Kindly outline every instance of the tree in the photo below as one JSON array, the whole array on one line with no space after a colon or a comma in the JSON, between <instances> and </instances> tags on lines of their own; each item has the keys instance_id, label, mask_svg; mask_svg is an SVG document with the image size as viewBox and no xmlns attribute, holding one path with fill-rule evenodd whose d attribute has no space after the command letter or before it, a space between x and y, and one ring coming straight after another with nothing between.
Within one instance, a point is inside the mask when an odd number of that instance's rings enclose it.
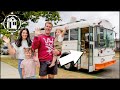
<instances>
[{"instance_id":1,"label":"tree","mask_svg":"<svg viewBox=\"0 0 120 90\"><path fill-rule=\"evenodd\" d=\"M40 18L40 17L44 17L46 21L53 21L55 25L59 22L58 21L62 20L61 19L59 13L60 12L55 11L0 11L0 24L1 22L0 27L1 32L0 33L4 35L8 35L6 36L10 37L10 33L8 32L6 31L8 30L5 30L2 24L2 23L4 20L4 18L10 14L11 14L11 12L13 12L13 14L14 14L19 17L22 23L21 27L27 27L25 26L29 25L28 20L33 21L31 22L37 23ZM17 32L13 33L17 35L18 33Z\"/></svg>"},{"instance_id":2,"label":"tree","mask_svg":"<svg viewBox=\"0 0 120 90\"><path fill-rule=\"evenodd\" d=\"M54 11L0 11L0 20L1 18L0 23L2 23L4 19L4 18L12 12L13 12L13 14L17 15L20 19L22 22L26 22L25 25L25 26L28 25L28 20L30 20L35 23L37 23L40 17L44 17L46 21L54 21L55 26L58 22L59 21L61 20L59 13L60 12ZM23 26L24 28L24 25Z\"/></svg>"}]
</instances>

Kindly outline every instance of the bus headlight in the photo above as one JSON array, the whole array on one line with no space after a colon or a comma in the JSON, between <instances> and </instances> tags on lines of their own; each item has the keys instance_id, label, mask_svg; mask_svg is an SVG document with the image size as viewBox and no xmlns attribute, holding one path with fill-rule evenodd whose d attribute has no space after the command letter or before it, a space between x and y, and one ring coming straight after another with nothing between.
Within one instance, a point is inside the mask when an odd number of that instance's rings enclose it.
<instances>
[{"instance_id":1,"label":"bus headlight","mask_svg":"<svg viewBox=\"0 0 120 90\"><path fill-rule=\"evenodd\" d=\"M103 57L101 60L101 62L102 64L105 60Z\"/></svg>"},{"instance_id":2,"label":"bus headlight","mask_svg":"<svg viewBox=\"0 0 120 90\"><path fill-rule=\"evenodd\" d=\"M115 56L113 56L112 59L115 60Z\"/></svg>"}]
</instances>

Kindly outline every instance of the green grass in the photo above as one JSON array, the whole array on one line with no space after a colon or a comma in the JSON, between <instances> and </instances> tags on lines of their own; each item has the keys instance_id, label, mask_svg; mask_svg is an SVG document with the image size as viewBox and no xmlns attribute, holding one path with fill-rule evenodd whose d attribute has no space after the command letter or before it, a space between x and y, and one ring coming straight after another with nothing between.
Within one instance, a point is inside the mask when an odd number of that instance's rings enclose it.
<instances>
[{"instance_id":1,"label":"green grass","mask_svg":"<svg viewBox=\"0 0 120 90\"><path fill-rule=\"evenodd\" d=\"M58 69L58 73L55 77L56 79L59 78L57 79L68 78L93 78L91 79L95 78L94 79L98 77L92 75L86 74L75 72L68 71L60 68ZM10 65L16 68L18 68L18 60L14 59L10 57L1 57L1 60L0 61L1 61ZM37 67L36 71L37 73L36 75L39 79L39 70Z\"/></svg>"},{"instance_id":2,"label":"green grass","mask_svg":"<svg viewBox=\"0 0 120 90\"><path fill-rule=\"evenodd\" d=\"M1 61L10 65L16 68L17 70L18 66L18 60L10 57L1 57L0 61ZM38 68L36 69L37 75L35 76L39 77L39 72L38 74L39 70Z\"/></svg>"},{"instance_id":3,"label":"green grass","mask_svg":"<svg viewBox=\"0 0 120 90\"><path fill-rule=\"evenodd\" d=\"M1 60L0 61L4 62L16 68L18 68L18 60L14 59L10 57L1 57Z\"/></svg>"}]
</instances>

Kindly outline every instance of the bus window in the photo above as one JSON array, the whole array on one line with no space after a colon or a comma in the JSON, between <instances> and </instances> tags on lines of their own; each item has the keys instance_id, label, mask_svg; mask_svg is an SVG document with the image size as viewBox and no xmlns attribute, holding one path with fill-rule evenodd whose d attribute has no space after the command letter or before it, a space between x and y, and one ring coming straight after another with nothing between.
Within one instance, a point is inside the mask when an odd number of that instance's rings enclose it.
<instances>
[{"instance_id":1,"label":"bus window","mask_svg":"<svg viewBox=\"0 0 120 90\"><path fill-rule=\"evenodd\" d=\"M105 48L114 47L114 35L113 31L102 27L103 28L99 27L96 27L95 34L94 32L95 40L95 46L96 48L100 47L101 48Z\"/></svg>"},{"instance_id":2,"label":"bus window","mask_svg":"<svg viewBox=\"0 0 120 90\"><path fill-rule=\"evenodd\" d=\"M54 37L54 32L51 32L50 35Z\"/></svg>"},{"instance_id":3,"label":"bus window","mask_svg":"<svg viewBox=\"0 0 120 90\"><path fill-rule=\"evenodd\" d=\"M106 38L107 36L106 41L107 47L114 47L114 32L111 30L107 30L107 33Z\"/></svg>"},{"instance_id":4,"label":"bus window","mask_svg":"<svg viewBox=\"0 0 120 90\"><path fill-rule=\"evenodd\" d=\"M78 29L70 29L70 40L78 40Z\"/></svg>"},{"instance_id":5,"label":"bus window","mask_svg":"<svg viewBox=\"0 0 120 90\"><path fill-rule=\"evenodd\" d=\"M97 48L101 47L99 48L105 47L105 40L104 33L105 35L105 30L103 30L103 27L96 27L94 35L95 37L94 36L95 40L95 47Z\"/></svg>"},{"instance_id":6,"label":"bus window","mask_svg":"<svg viewBox=\"0 0 120 90\"><path fill-rule=\"evenodd\" d=\"M93 41L93 27L89 27L91 28L89 32L89 38L88 36L89 40L89 41Z\"/></svg>"},{"instance_id":7,"label":"bus window","mask_svg":"<svg viewBox=\"0 0 120 90\"><path fill-rule=\"evenodd\" d=\"M100 27L95 27L94 35L95 41L95 47L98 48L100 43Z\"/></svg>"},{"instance_id":8,"label":"bus window","mask_svg":"<svg viewBox=\"0 0 120 90\"><path fill-rule=\"evenodd\" d=\"M67 30L64 36L64 41L68 41L69 40L68 36L69 38L69 30Z\"/></svg>"},{"instance_id":9,"label":"bus window","mask_svg":"<svg viewBox=\"0 0 120 90\"><path fill-rule=\"evenodd\" d=\"M98 41L97 32L97 27L95 27L94 35L95 47L96 49L98 45L97 39Z\"/></svg>"}]
</instances>

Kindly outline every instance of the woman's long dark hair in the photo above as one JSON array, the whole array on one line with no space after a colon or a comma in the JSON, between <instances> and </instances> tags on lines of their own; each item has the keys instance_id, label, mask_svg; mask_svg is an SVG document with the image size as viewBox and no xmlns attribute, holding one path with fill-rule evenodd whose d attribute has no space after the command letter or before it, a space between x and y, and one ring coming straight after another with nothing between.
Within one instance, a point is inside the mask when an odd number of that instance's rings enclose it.
<instances>
[{"instance_id":1,"label":"woman's long dark hair","mask_svg":"<svg viewBox=\"0 0 120 90\"><path fill-rule=\"evenodd\" d=\"M19 33L18 39L17 39L15 43L17 47L19 47L23 44L21 43L22 41L22 34L23 30L26 30L28 35L27 34L27 38L26 38L29 48L31 46L32 42L30 38L30 34L28 29L26 28L22 28Z\"/></svg>"}]
</instances>

